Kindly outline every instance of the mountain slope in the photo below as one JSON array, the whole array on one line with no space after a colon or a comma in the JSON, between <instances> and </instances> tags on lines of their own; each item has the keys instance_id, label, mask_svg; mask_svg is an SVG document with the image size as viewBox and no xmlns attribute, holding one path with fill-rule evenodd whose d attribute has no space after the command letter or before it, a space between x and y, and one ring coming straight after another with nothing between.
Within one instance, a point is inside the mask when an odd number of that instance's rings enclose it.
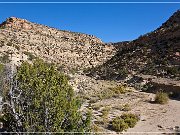
<instances>
[{"instance_id":1,"label":"mountain slope","mask_svg":"<svg viewBox=\"0 0 180 135\"><path fill-rule=\"evenodd\" d=\"M142 36L137 39L133 41L129 42L114 43L114 45L119 45L119 52L108 61L102 65L92 69L89 75L99 77L97 78L106 79L117 79L128 73L135 74L148 74L158 76L171 78L175 78L179 79L180 77L180 12L179 10L176 12L160 27L154 31Z\"/></svg>"},{"instance_id":2,"label":"mountain slope","mask_svg":"<svg viewBox=\"0 0 180 135\"><path fill-rule=\"evenodd\" d=\"M115 47L104 44L101 40L94 36L80 33L61 30L59 30L42 25L37 24L30 22L26 20L13 17L10 17L4 22L0 26L0 50L1 60L5 60L10 59L16 64L20 63L22 59L23 60L31 60L36 57L39 57L47 61L53 62L58 64L65 68L65 70L70 69L81 69L95 66L104 63L108 59L112 57L116 51Z\"/></svg>"}]
</instances>

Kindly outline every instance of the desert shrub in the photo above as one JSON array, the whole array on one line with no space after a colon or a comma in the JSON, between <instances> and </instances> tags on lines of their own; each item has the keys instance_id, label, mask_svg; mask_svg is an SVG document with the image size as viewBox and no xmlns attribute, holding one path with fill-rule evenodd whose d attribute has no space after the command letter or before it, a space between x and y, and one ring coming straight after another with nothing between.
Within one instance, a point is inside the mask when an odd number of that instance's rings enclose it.
<instances>
[{"instance_id":1,"label":"desert shrub","mask_svg":"<svg viewBox=\"0 0 180 135\"><path fill-rule=\"evenodd\" d=\"M111 92L112 91L116 94L124 94L128 91L126 91L126 87L122 85L118 86L117 86L113 88L111 88Z\"/></svg>"},{"instance_id":2,"label":"desert shrub","mask_svg":"<svg viewBox=\"0 0 180 135\"><path fill-rule=\"evenodd\" d=\"M122 111L130 111L131 109L130 105L128 104L126 104L122 106Z\"/></svg>"},{"instance_id":3,"label":"desert shrub","mask_svg":"<svg viewBox=\"0 0 180 135\"><path fill-rule=\"evenodd\" d=\"M31 64L24 62L17 70L16 76L14 76L14 80L16 83L12 82L12 89L8 90L14 95L18 97L14 101L10 93L6 102L10 102L12 106L8 107L3 110L4 115L3 120L9 120L7 121L3 121L5 125L9 125L6 127L6 131L11 132L86 132L90 131L90 123L91 115L89 112L82 115L79 109L81 105L80 100L77 99L72 88L68 83L66 76L62 73L57 71L55 65L45 63L41 60L36 60Z\"/></svg>"},{"instance_id":4,"label":"desert shrub","mask_svg":"<svg viewBox=\"0 0 180 135\"><path fill-rule=\"evenodd\" d=\"M98 110L102 107L101 106L100 104L96 104L92 106L93 110Z\"/></svg>"},{"instance_id":5,"label":"desert shrub","mask_svg":"<svg viewBox=\"0 0 180 135\"><path fill-rule=\"evenodd\" d=\"M112 122L112 126L113 130L118 131L116 132L121 132L129 128L131 128L135 126L139 119L138 119L137 115L129 113L128 114L124 114L119 117L119 116L113 119Z\"/></svg>"},{"instance_id":6,"label":"desert shrub","mask_svg":"<svg viewBox=\"0 0 180 135\"><path fill-rule=\"evenodd\" d=\"M130 113L126 114L121 115L121 118L124 119L124 120L128 125L130 128L134 127L139 119L137 116L137 115Z\"/></svg>"},{"instance_id":7,"label":"desert shrub","mask_svg":"<svg viewBox=\"0 0 180 135\"><path fill-rule=\"evenodd\" d=\"M102 131L100 127L96 124L92 124L92 126L91 127L93 132L101 132Z\"/></svg>"},{"instance_id":8,"label":"desert shrub","mask_svg":"<svg viewBox=\"0 0 180 135\"><path fill-rule=\"evenodd\" d=\"M113 119L112 124L112 129L117 132L121 132L127 129L128 129L129 126L128 125L121 117L117 117Z\"/></svg>"},{"instance_id":9,"label":"desert shrub","mask_svg":"<svg viewBox=\"0 0 180 135\"><path fill-rule=\"evenodd\" d=\"M4 54L4 55L0 57L0 61L3 63L7 63L10 62L9 55L8 54Z\"/></svg>"},{"instance_id":10,"label":"desert shrub","mask_svg":"<svg viewBox=\"0 0 180 135\"><path fill-rule=\"evenodd\" d=\"M102 116L106 116L105 117L109 114L110 108L111 107L106 107L108 106L105 107L101 110L102 114Z\"/></svg>"},{"instance_id":11,"label":"desert shrub","mask_svg":"<svg viewBox=\"0 0 180 135\"><path fill-rule=\"evenodd\" d=\"M1 62L0 64L0 73L2 73L4 69L4 66Z\"/></svg>"},{"instance_id":12,"label":"desert shrub","mask_svg":"<svg viewBox=\"0 0 180 135\"><path fill-rule=\"evenodd\" d=\"M118 74L122 77L126 77L128 74L128 70L125 68L120 69L118 70Z\"/></svg>"},{"instance_id":13,"label":"desert shrub","mask_svg":"<svg viewBox=\"0 0 180 135\"><path fill-rule=\"evenodd\" d=\"M110 107L106 107L104 108L103 108L101 112L102 112L102 117L104 126L107 126L108 122L108 117L110 109Z\"/></svg>"},{"instance_id":14,"label":"desert shrub","mask_svg":"<svg viewBox=\"0 0 180 135\"><path fill-rule=\"evenodd\" d=\"M71 72L74 76L78 71L78 68L72 68L68 70L70 70L70 74Z\"/></svg>"},{"instance_id":15,"label":"desert shrub","mask_svg":"<svg viewBox=\"0 0 180 135\"><path fill-rule=\"evenodd\" d=\"M126 90L126 87L122 85L114 87L113 88L109 88L99 93L98 92L98 97L101 99L106 99L114 97L116 97L120 94L124 94L129 91Z\"/></svg>"},{"instance_id":16,"label":"desert shrub","mask_svg":"<svg viewBox=\"0 0 180 135\"><path fill-rule=\"evenodd\" d=\"M99 98L94 97L90 99L89 103L92 104L90 103L94 103L98 102Z\"/></svg>"},{"instance_id":17,"label":"desert shrub","mask_svg":"<svg viewBox=\"0 0 180 135\"><path fill-rule=\"evenodd\" d=\"M112 97L113 97L114 94L113 91L109 90L111 89L107 89L103 91L102 91L96 95L100 98L99 99L103 100L101 99L108 99Z\"/></svg>"},{"instance_id":18,"label":"desert shrub","mask_svg":"<svg viewBox=\"0 0 180 135\"><path fill-rule=\"evenodd\" d=\"M179 76L180 72L180 68L178 67L167 67L164 69L168 72L167 73L175 76Z\"/></svg>"},{"instance_id":19,"label":"desert shrub","mask_svg":"<svg viewBox=\"0 0 180 135\"><path fill-rule=\"evenodd\" d=\"M138 121L138 116L134 114L130 113L125 113L122 115L121 116L122 119L126 119L130 118L134 119Z\"/></svg>"},{"instance_id":20,"label":"desert shrub","mask_svg":"<svg viewBox=\"0 0 180 135\"><path fill-rule=\"evenodd\" d=\"M157 91L155 98L155 102L159 104L164 104L168 103L169 98L167 93L165 93L161 91L159 91L158 93Z\"/></svg>"},{"instance_id":21,"label":"desert shrub","mask_svg":"<svg viewBox=\"0 0 180 135\"><path fill-rule=\"evenodd\" d=\"M24 54L28 56L28 60L31 60L36 59L36 55L35 57L32 53L28 52L24 52Z\"/></svg>"}]
</instances>

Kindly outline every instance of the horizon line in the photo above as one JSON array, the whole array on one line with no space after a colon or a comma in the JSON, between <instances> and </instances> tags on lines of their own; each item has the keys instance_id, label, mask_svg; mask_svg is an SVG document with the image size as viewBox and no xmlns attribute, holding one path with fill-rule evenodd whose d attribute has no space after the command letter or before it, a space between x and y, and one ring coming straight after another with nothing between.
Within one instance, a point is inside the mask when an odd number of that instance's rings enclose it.
<instances>
[{"instance_id":1,"label":"horizon line","mask_svg":"<svg viewBox=\"0 0 180 135\"><path fill-rule=\"evenodd\" d=\"M56 1L52 2L44 2L46 1L42 2L44 1L40 2L42 1L37 2L33 1L35 2L31 1L25 2L18 1L16 2L0 2L0 4L180 4L180 2L149 2L151 1L147 2L138 2L140 1L134 2L124 2L126 1L122 2L89 2L91 1L87 2L77 2L79 1L75 2L54 2Z\"/></svg>"}]
</instances>

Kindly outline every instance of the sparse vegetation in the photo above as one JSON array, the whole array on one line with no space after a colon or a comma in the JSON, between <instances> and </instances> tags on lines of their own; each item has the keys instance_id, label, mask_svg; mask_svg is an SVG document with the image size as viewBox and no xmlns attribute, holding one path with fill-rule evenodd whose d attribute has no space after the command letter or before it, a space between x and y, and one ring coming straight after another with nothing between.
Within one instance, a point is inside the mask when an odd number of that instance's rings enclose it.
<instances>
[{"instance_id":1,"label":"sparse vegetation","mask_svg":"<svg viewBox=\"0 0 180 135\"><path fill-rule=\"evenodd\" d=\"M104 126L107 126L108 122L108 117L110 109L110 107L107 107L107 106L103 108L101 112L102 112L102 117Z\"/></svg>"},{"instance_id":2,"label":"sparse vegetation","mask_svg":"<svg viewBox=\"0 0 180 135\"><path fill-rule=\"evenodd\" d=\"M126 123L125 122L121 117L117 117L113 119L112 124L112 129L117 132L121 132L127 129L128 129L128 124Z\"/></svg>"},{"instance_id":3,"label":"sparse vegetation","mask_svg":"<svg viewBox=\"0 0 180 135\"><path fill-rule=\"evenodd\" d=\"M126 86L121 85L119 86L118 86L106 89L107 90L101 91L101 92L97 94L100 99L103 100L101 99L106 99L119 96L119 94L124 94L129 91L127 90Z\"/></svg>"},{"instance_id":4,"label":"sparse vegetation","mask_svg":"<svg viewBox=\"0 0 180 135\"><path fill-rule=\"evenodd\" d=\"M119 117L114 118L112 121L112 129L116 131L117 132L121 132L129 128L133 128L135 126L139 119L138 118L135 114L127 113L129 114L124 114Z\"/></svg>"},{"instance_id":5,"label":"sparse vegetation","mask_svg":"<svg viewBox=\"0 0 180 135\"><path fill-rule=\"evenodd\" d=\"M103 130L96 124L92 124L92 131L95 132L101 132Z\"/></svg>"},{"instance_id":6,"label":"sparse vegetation","mask_svg":"<svg viewBox=\"0 0 180 135\"><path fill-rule=\"evenodd\" d=\"M158 93L157 91L155 98L155 102L159 104L164 104L168 103L169 97L167 93L160 91Z\"/></svg>"},{"instance_id":7,"label":"sparse vegetation","mask_svg":"<svg viewBox=\"0 0 180 135\"><path fill-rule=\"evenodd\" d=\"M125 68L120 69L118 70L118 74L122 77L127 77L128 73L128 70Z\"/></svg>"},{"instance_id":8,"label":"sparse vegetation","mask_svg":"<svg viewBox=\"0 0 180 135\"><path fill-rule=\"evenodd\" d=\"M20 48L18 45L15 44L13 45L19 52Z\"/></svg>"},{"instance_id":9,"label":"sparse vegetation","mask_svg":"<svg viewBox=\"0 0 180 135\"><path fill-rule=\"evenodd\" d=\"M122 111L130 111L131 109L130 105L127 103L123 105L118 105L114 106L114 110L115 109Z\"/></svg>"},{"instance_id":10,"label":"sparse vegetation","mask_svg":"<svg viewBox=\"0 0 180 135\"><path fill-rule=\"evenodd\" d=\"M111 92L112 90L114 94L125 94L127 91L125 86L121 85L119 86L117 86L113 88L109 88L111 89Z\"/></svg>"},{"instance_id":11,"label":"sparse vegetation","mask_svg":"<svg viewBox=\"0 0 180 135\"><path fill-rule=\"evenodd\" d=\"M100 98L94 97L90 99L89 103L96 103L99 99Z\"/></svg>"},{"instance_id":12,"label":"sparse vegetation","mask_svg":"<svg viewBox=\"0 0 180 135\"><path fill-rule=\"evenodd\" d=\"M0 64L0 73L2 73L4 69L4 66L1 62Z\"/></svg>"},{"instance_id":13,"label":"sparse vegetation","mask_svg":"<svg viewBox=\"0 0 180 135\"><path fill-rule=\"evenodd\" d=\"M126 105L123 105L121 110L124 111L130 111L131 109L130 105L128 104L124 104Z\"/></svg>"},{"instance_id":14,"label":"sparse vegetation","mask_svg":"<svg viewBox=\"0 0 180 135\"><path fill-rule=\"evenodd\" d=\"M70 69L70 72L74 75L78 72L78 68L74 68Z\"/></svg>"},{"instance_id":15,"label":"sparse vegetation","mask_svg":"<svg viewBox=\"0 0 180 135\"><path fill-rule=\"evenodd\" d=\"M98 110L102 107L101 106L100 104L96 104L92 106L93 110Z\"/></svg>"},{"instance_id":16,"label":"sparse vegetation","mask_svg":"<svg viewBox=\"0 0 180 135\"><path fill-rule=\"evenodd\" d=\"M8 54L4 54L4 55L0 57L0 61L3 63L7 63L10 62L9 55Z\"/></svg>"},{"instance_id":17,"label":"sparse vegetation","mask_svg":"<svg viewBox=\"0 0 180 135\"><path fill-rule=\"evenodd\" d=\"M24 52L24 54L28 56L28 60L31 60L36 59L36 55L35 57L32 53L28 52Z\"/></svg>"}]
</instances>

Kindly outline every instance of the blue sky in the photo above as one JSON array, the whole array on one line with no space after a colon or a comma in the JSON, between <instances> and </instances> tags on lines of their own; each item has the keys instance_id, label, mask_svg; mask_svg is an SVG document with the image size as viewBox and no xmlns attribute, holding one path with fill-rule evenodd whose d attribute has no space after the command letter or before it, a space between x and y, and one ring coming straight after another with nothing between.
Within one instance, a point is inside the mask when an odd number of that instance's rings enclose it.
<instances>
[{"instance_id":1,"label":"blue sky","mask_svg":"<svg viewBox=\"0 0 180 135\"><path fill-rule=\"evenodd\" d=\"M4 21L7 17L13 16L26 19L30 21L64 30L68 30L72 31L85 33L94 35L100 38L105 42L115 42L122 41L131 40L135 39L141 35L151 31L158 27L164 22L176 11L180 8L180 4L4 4L0 3L0 22ZM109 1L107 0L98 0L101 1ZM46 0L38 0L41 1L48 1ZM0 0L1 3L4 0ZM6 0L6 2L9 1L11 0ZM76 1L74 0L68 0L71 1ZM23 0L25 1L29 1L29 0ZM22 0L18 0L19 1L24 1ZM79 0L77 1L83 1ZM90 1L96 1L92 0ZM119 1L115 0L113 1ZM128 1L134 1L130 0ZM137 1L143 1L139 0ZM179 1L175 0L173 1Z\"/></svg>"}]
</instances>

